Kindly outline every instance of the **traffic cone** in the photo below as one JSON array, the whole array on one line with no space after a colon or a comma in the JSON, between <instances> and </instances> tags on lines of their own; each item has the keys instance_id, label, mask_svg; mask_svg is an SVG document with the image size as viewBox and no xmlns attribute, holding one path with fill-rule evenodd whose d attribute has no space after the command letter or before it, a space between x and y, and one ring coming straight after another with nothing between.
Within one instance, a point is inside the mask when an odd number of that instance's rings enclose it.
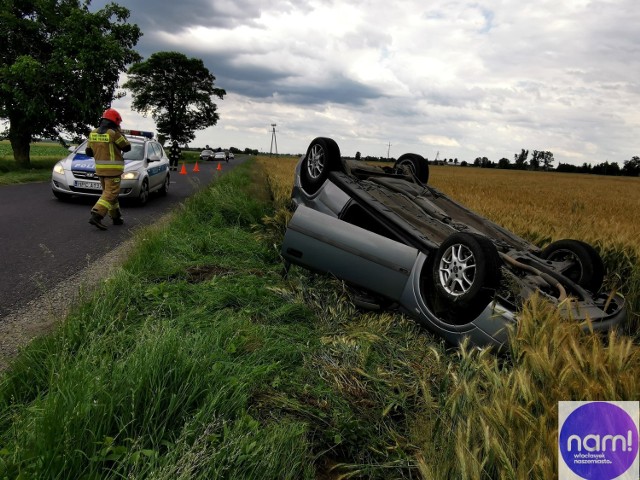
<instances>
[{"instance_id":1,"label":"traffic cone","mask_svg":"<svg viewBox=\"0 0 640 480\"><path fill-rule=\"evenodd\" d=\"M196 161L193 171L194 172L198 172L200 171L197 161Z\"/></svg>"},{"instance_id":2,"label":"traffic cone","mask_svg":"<svg viewBox=\"0 0 640 480\"><path fill-rule=\"evenodd\" d=\"M186 175L187 173L184 162L183 164L180 172L181 175Z\"/></svg>"},{"instance_id":3,"label":"traffic cone","mask_svg":"<svg viewBox=\"0 0 640 480\"><path fill-rule=\"evenodd\" d=\"M222 169L221 163L219 162L218 161L217 170L219 171L223 170Z\"/></svg>"}]
</instances>

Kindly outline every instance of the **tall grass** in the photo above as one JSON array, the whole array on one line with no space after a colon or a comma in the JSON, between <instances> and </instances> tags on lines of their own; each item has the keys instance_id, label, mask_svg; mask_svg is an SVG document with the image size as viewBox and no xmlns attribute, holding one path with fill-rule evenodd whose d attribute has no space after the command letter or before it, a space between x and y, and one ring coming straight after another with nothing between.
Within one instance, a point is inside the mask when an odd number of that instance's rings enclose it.
<instances>
[{"instance_id":1,"label":"tall grass","mask_svg":"<svg viewBox=\"0 0 640 480\"><path fill-rule=\"evenodd\" d=\"M216 188L193 199L177 216L171 226L140 234L140 247L124 269L105 283L92 301L77 308L53 335L32 342L0 383L0 477L44 478L120 477L181 478L311 478L312 464L305 425L291 418L259 419L260 411L251 411L252 399L279 378L301 378L300 369L309 331L301 325L287 326L288 318L296 310L283 308L278 297L267 289L270 282L278 280L271 251L255 241L251 228L265 213L269 205L242 193L252 180L246 172L223 178Z\"/></svg>"},{"instance_id":2,"label":"tall grass","mask_svg":"<svg viewBox=\"0 0 640 480\"><path fill-rule=\"evenodd\" d=\"M125 266L105 282L88 302L78 306L53 334L30 343L0 380L0 478L12 478L303 479L307 478L542 479L557 477L557 400L635 400L639 398L640 348L625 336L584 334L535 297L525 308L505 358L466 346L452 350L406 317L390 312L361 312L350 302L350 292L341 282L292 268L287 279L282 279L278 249L292 177L283 174L283 186L271 176L281 167L292 169L294 162L263 160L238 167L181 206L170 223L139 233L139 247ZM269 184L256 181L269 175Z\"/></svg>"}]
</instances>

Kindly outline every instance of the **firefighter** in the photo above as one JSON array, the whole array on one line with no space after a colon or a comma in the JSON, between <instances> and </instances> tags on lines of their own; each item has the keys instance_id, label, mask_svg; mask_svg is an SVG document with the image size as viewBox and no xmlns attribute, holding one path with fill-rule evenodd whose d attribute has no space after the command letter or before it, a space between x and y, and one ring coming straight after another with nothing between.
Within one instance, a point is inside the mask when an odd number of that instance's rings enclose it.
<instances>
[{"instance_id":1,"label":"firefighter","mask_svg":"<svg viewBox=\"0 0 640 480\"><path fill-rule=\"evenodd\" d=\"M170 152L169 156L170 162L170 171L178 171L178 164L181 154L181 150L176 140L174 140L172 145L170 148Z\"/></svg>"},{"instance_id":2,"label":"firefighter","mask_svg":"<svg viewBox=\"0 0 640 480\"><path fill-rule=\"evenodd\" d=\"M101 222L108 213L114 225L122 225L124 221L119 207L118 198L120 191L121 176L124 169L123 153L131 150L131 145L121 132L120 127L123 118L114 108L105 110L99 122L99 126L90 133L86 154L95 158L96 175L99 177L102 189L102 194L92 209L89 223L101 230L106 230L107 226Z\"/></svg>"}]
</instances>

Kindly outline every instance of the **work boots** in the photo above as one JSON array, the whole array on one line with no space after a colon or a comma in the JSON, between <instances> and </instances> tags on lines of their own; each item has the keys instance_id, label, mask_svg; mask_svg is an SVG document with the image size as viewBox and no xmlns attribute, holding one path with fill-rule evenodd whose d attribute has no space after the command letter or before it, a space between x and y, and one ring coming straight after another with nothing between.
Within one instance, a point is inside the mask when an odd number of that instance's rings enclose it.
<instances>
[{"instance_id":1,"label":"work boots","mask_svg":"<svg viewBox=\"0 0 640 480\"><path fill-rule=\"evenodd\" d=\"M91 212L91 217L89 221L89 223L95 226L99 229L102 230L106 230L107 226L102 223L102 219L103 217L98 214L94 212Z\"/></svg>"},{"instance_id":2,"label":"work boots","mask_svg":"<svg viewBox=\"0 0 640 480\"><path fill-rule=\"evenodd\" d=\"M114 213L112 219L112 220L113 225L122 225L124 224L124 220L122 216L121 212L118 208Z\"/></svg>"}]
</instances>

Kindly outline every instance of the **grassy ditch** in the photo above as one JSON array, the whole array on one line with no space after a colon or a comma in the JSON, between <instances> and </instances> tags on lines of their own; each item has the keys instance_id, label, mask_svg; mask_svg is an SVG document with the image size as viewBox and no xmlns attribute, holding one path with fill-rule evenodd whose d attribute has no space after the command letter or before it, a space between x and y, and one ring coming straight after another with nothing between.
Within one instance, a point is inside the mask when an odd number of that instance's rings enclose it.
<instances>
[{"instance_id":1,"label":"grassy ditch","mask_svg":"<svg viewBox=\"0 0 640 480\"><path fill-rule=\"evenodd\" d=\"M279 195L266 187L265 172L252 160L240 166L185 203L168 225L139 233L139 245L129 261L85 303L76 307L54 334L33 341L0 379L0 478L313 479L362 478L466 478L507 479L556 477L557 400L634 400L639 396L640 350L627 337L584 335L535 300L528 307L506 359L469 348L449 349L405 317L388 313L366 313L355 309L343 284L293 268L285 281L278 253L286 212L273 206Z\"/></svg>"}]
</instances>

